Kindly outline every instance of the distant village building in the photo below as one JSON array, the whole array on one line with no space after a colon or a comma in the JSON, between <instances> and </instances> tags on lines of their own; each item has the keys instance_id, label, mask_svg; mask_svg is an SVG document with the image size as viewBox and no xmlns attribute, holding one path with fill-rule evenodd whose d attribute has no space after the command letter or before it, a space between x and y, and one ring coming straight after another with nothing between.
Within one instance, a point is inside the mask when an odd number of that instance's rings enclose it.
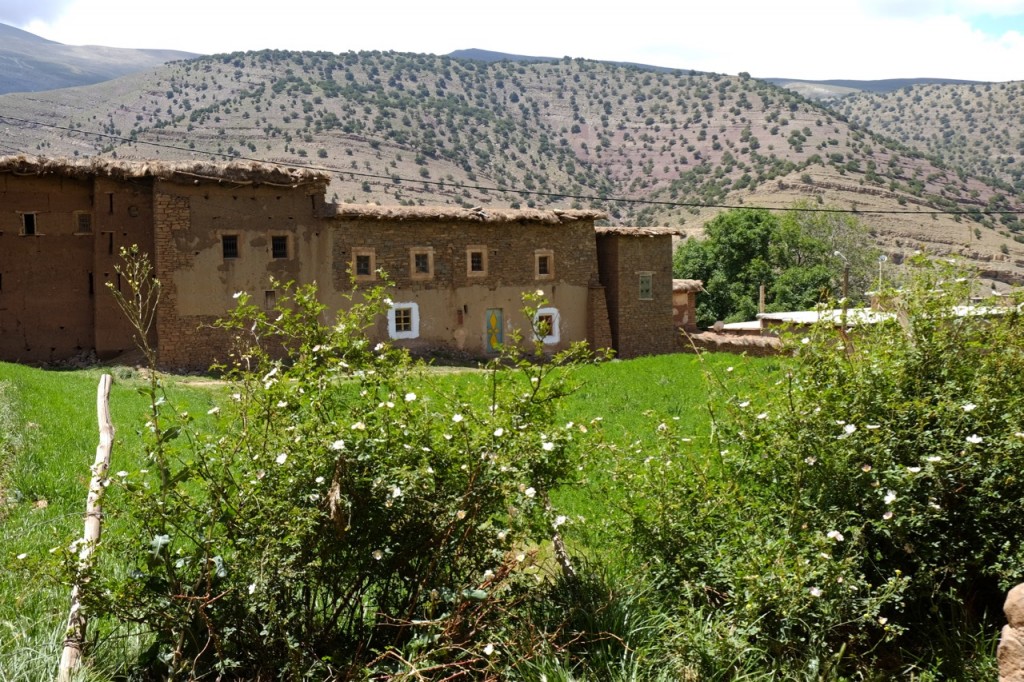
<instances>
[{"instance_id":1,"label":"distant village building","mask_svg":"<svg viewBox=\"0 0 1024 682\"><path fill-rule=\"evenodd\" d=\"M673 317L675 326L689 332L697 331L696 313L697 307L696 297L699 292L703 291L703 284L702 280L682 279L674 279L672 283L673 287Z\"/></svg>"},{"instance_id":2,"label":"distant village building","mask_svg":"<svg viewBox=\"0 0 1024 682\"><path fill-rule=\"evenodd\" d=\"M125 289L116 272L120 248L135 244L151 256L163 289L154 335L161 366L205 370L214 360L225 360L229 340L212 324L234 307L233 293L247 290L257 303L272 309L281 292L272 289L270 279L318 284L320 299L333 311L346 305L353 277L357 286L379 284L384 272L393 283L391 308L371 333L417 352L452 351L474 356L491 355L515 328L528 332L534 325L521 314L523 292L541 290L548 304L537 312L550 331L542 342L553 352L585 339L595 348L614 347L619 357L672 352L675 346L670 230L594 227L605 215L597 211L509 210L341 205L324 202L329 174L256 163L204 164L143 163L101 159L74 161L17 156L0 158L0 360L53 363L90 350L108 358L133 347L132 333L105 287Z\"/></svg>"}]
</instances>

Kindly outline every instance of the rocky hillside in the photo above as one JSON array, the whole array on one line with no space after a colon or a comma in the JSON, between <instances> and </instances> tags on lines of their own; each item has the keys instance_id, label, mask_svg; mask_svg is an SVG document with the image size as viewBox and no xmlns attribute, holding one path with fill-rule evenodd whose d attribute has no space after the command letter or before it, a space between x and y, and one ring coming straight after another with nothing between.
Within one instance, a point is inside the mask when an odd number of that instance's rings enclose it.
<instances>
[{"instance_id":1,"label":"rocky hillside","mask_svg":"<svg viewBox=\"0 0 1024 682\"><path fill-rule=\"evenodd\" d=\"M33 34L5 24L0 24L0 93L41 91L96 83L154 67L173 60L195 57L192 53L169 50L122 49L97 46L71 46L47 40Z\"/></svg>"},{"instance_id":2,"label":"rocky hillside","mask_svg":"<svg viewBox=\"0 0 1024 682\"><path fill-rule=\"evenodd\" d=\"M1024 271L1024 246L1013 240L1021 225L1014 215L988 212L1020 208L1022 198L901 141L874 133L875 121L851 126L843 108L828 110L793 92L749 77L665 71L568 58L552 62L484 62L426 55L376 52L339 54L265 51L222 55L172 63L147 72L84 88L0 97L0 150L60 156L106 154L126 158L200 158L246 157L326 168L337 174L332 191L344 201L388 203L595 207L608 211L614 224L673 225L694 232L724 205L786 206L797 200L859 212L893 260L918 247L974 259L995 278L1010 281Z\"/></svg>"}]
</instances>

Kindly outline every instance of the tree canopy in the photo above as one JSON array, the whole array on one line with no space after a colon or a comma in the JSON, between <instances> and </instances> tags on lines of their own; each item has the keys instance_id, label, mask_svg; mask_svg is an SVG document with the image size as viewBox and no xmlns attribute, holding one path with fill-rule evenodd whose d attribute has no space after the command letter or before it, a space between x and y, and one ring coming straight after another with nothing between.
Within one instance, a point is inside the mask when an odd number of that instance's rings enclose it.
<instances>
[{"instance_id":1,"label":"tree canopy","mask_svg":"<svg viewBox=\"0 0 1024 682\"><path fill-rule=\"evenodd\" d=\"M758 311L759 285L766 285L766 311L807 309L822 301L841 295L844 267L849 266L848 297L854 301L861 299L870 287L878 255L866 226L850 214L827 212L801 203L781 214L762 209L735 209L719 214L705 226L706 240L687 240L674 255L674 273L676 277L702 280L707 294L698 300L697 321L706 327L718 320L733 321L753 319Z\"/></svg>"}]
</instances>

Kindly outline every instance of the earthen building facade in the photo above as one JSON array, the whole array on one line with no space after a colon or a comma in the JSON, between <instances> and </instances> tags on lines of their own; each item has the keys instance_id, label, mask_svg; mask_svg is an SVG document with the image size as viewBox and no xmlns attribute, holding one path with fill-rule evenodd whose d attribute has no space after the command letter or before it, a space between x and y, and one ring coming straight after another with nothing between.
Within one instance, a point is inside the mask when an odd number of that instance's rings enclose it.
<instances>
[{"instance_id":1,"label":"earthen building facade","mask_svg":"<svg viewBox=\"0 0 1024 682\"><path fill-rule=\"evenodd\" d=\"M523 292L541 290L546 303L537 313L546 332L543 343L553 352L585 339L595 348L613 347L621 358L674 351L676 330L672 319L671 230L594 227L603 214L595 211L525 210L365 206L325 203L328 174L261 164L147 164L107 160L65 161L20 156L0 158L0 360L52 363L89 350L108 357L133 348L132 334L105 287L124 287L116 272L120 247L136 244L151 256L163 290L154 335L162 366L200 370L225 357L229 341L212 324L234 306L233 293L243 290L270 309L279 297L270 280L318 284L319 294L330 311L343 307L352 288L390 281L391 308L372 334L419 352L450 350L477 357L492 354L514 329L531 330L535 325L521 313Z\"/></svg>"}]
</instances>

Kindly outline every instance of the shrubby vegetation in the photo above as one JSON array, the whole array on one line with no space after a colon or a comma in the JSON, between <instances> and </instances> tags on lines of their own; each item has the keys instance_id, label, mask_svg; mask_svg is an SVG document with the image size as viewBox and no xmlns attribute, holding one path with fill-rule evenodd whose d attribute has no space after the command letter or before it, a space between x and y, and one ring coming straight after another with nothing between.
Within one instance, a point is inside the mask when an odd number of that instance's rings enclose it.
<instances>
[{"instance_id":1,"label":"shrubby vegetation","mask_svg":"<svg viewBox=\"0 0 1024 682\"><path fill-rule=\"evenodd\" d=\"M967 316L959 305L971 291L969 281L921 259L912 285L893 296L891 321L849 332L822 324L794 341L795 358L772 392L763 396L729 395L731 405L715 415L716 435L709 451L674 437L667 427L662 452L643 463L625 461L622 476L631 483L633 545L668 595L680 622L701 628L690 641L705 676L720 675L722 661L734 662L735 675L752 665L797 679L922 674L921 679L991 679L993 662L984 640L996 634L1004 591L1024 578L1024 533L1019 522L1024 502L1024 400L1018 387L1024 379L1024 319L1015 307L982 310ZM717 382L717 390L729 394L729 383Z\"/></svg>"},{"instance_id":2,"label":"shrubby vegetation","mask_svg":"<svg viewBox=\"0 0 1024 682\"><path fill-rule=\"evenodd\" d=\"M222 325L234 335L237 349L227 373L234 386L227 402L211 410L222 425L206 430L164 401L158 386L153 392L146 461L142 469L124 471L114 480L123 490L110 513L132 517L135 529L104 540L104 558L87 583L88 610L118 622L139 624L155 636L146 665L172 678L224 674L245 678L358 677L427 668L461 675L486 676L496 650L515 644L505 612L538 588L537 549L564 520L551 505L548 491L571 480L578 469L570 447L580 431L553 424L555 402L567 389L568 375L555 369L587 357L581 346L539 363L527 361L514 348L490 367L488 399L472 401L458 394L428 398L408 354L382 343L372 347L364 332L387 307L381 289L366 293L328 326L321 323L324 310L311 286L294 289L270 317L240 294L236 311ZM571 570L563 545L556 541L557 558Z\"/></svg>"},{"instance_id":3,"label":"shrubby vegetation","mask_svg":"<svg viewBox=\"0 0 1024 682\"><path fill-rule=\"evenodd\" d=\"M849 266L848 295L870 289L877 253L866 227L849 214L820 211L806 204L798 204L781 215L764 209L733 209L718 215L705 226L706 240L686 240L673 256L675 277L703 280L707 295L698 299L697 320L700 325L709 326L718 320L730 322L753 319L758 310L759 286L766 285L766 311L802 310L812 308L818 303L841 295L844 267Z\"/></svg>"},{"instance_id":4,"label":"shrubby vegetation","mask_svg":"<svg viewBox=\"0 0 1024 682\"><path fill-rule=\"evenodd\" d=\"M237 312L223 324L239 341L226 388L184 408L177 394L163 395L163 383L138 383L150 407L143 456L111 477L103 544L86 590L96 664L89 677L320 679L724 680L729 679L990 679L1003 590L1024 579L1022 464L1024 456L1024 318L1012 307L960 315L971 282L922 259L915 279L897 296L888 291L891 321L851 332L822 325L792 339L793 357L754 361L706 359L710 391L704 415L688 409L634 415L621 439L602 429L597 397L568 423L558 407L582 373L599 379L627 364L575 370L582 348L548 362L513 350L486 371L453 379L423 372L400 350L368 342L363 331L385 304L384 291L372 292L326 326L312 288L297 288L270 317L241 295ZM46 677L55 657L31 659L6 641L0 675ZM3 559L12 576L44 567L46 547ZM661 390L656 383L584 387L585 395Z\"/></svg>"}]
</instances>

